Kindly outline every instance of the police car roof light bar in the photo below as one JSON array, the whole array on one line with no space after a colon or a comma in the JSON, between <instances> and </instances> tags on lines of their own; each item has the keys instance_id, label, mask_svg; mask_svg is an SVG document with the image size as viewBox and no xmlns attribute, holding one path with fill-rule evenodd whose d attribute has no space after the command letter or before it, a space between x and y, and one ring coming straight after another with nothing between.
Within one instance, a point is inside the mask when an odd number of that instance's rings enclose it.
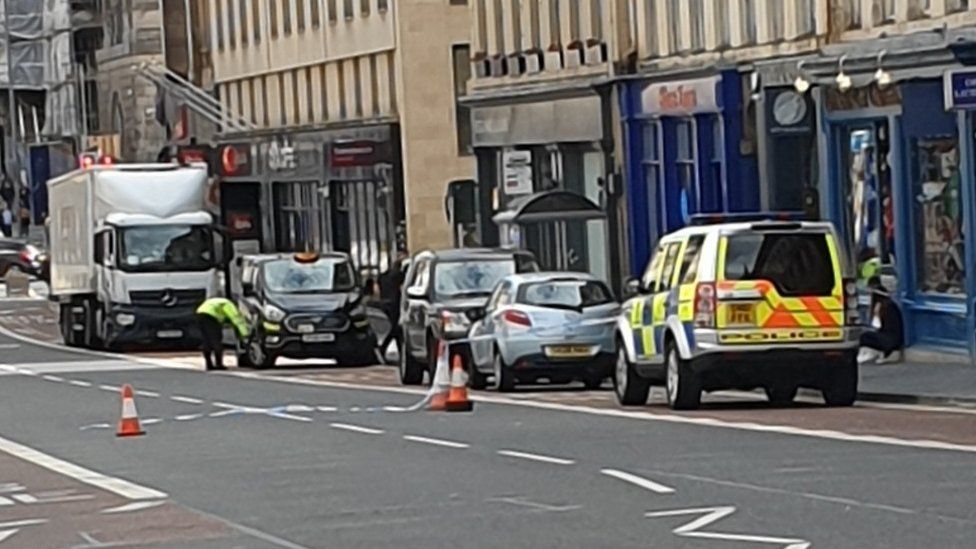
<instances>
[{"instance_id":1,"label":"police car roof light bar","mask_svg":"<svg viewBox=\"0 0 976 549\"><path fill-rule=\"evenodd\" d=\"M696 214L692 216L689 225L698 226L726 223L731 223L791 221L801 221L808 220L807 213L800 211L782 211L780 212L742 212L710 213Z\"/></svg>"}]
</instances>

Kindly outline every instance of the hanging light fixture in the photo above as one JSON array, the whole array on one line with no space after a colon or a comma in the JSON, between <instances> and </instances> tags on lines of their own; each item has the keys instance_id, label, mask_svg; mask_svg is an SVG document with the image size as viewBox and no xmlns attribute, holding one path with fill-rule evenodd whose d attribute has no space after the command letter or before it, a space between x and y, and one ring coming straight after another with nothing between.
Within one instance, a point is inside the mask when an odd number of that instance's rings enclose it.
<instances>
[{"instance_id":1,"label":"hanging light fixture","mask_svg":"<svg viewBox=\"0 0 976 549\"><path fill-rule=\"evenodd\" d=\"M883 89L892 84L892 74L883 68L883 60L887 53L887 50L883 50L878 54L877 61L877 69L874 76L874 79L878 88Z\"/></svg>"},{"instance_id":2,"label":"hanging light fixture","mask_svg":"<svg viewBox=\"0 0 976 549\"><path fill-rule=\"evenodd\" d=\"M799 94L804 94L811 88L811 82L804 77L803 71L803 67L806 61L800 61L797 65L797 76L793 83L795 89Z\"/></svg>"},{"instance_id":3,"label":"hanging light fixture","mask_svg":"<svg viewBox=\"0 0 976 549\"><path fill-rule=\"evenodd\" d=\"M846 54L839 57L838 63L839 71L835 79L839 90L843 92L850 90L853 84L851 78L844 70L844 64L847 58Z\"/></svg>"}]
</instances>

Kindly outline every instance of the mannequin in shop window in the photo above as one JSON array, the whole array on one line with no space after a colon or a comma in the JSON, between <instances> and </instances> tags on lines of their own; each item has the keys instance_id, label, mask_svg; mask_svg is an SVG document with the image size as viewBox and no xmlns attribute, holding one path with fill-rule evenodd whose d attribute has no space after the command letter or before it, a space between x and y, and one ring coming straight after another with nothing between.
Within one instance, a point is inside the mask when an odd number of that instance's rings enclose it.
<instances>
[{"instance_id":1,"label":"mannequin in shop window","mask_svg":"<svg viewBox=\"0 0 976 549\"><path fill-rule=\"evenodd\" d=\"M860 340L861 348L858 359L861 364L874 362L878 364L890 363L901 359L902 352L904 345L904 333L902 316L897 304L893 300L878 276L873 276L868 282L868 286L871 292L871 328L863 333Z\"/></svg>"}]
</instances>

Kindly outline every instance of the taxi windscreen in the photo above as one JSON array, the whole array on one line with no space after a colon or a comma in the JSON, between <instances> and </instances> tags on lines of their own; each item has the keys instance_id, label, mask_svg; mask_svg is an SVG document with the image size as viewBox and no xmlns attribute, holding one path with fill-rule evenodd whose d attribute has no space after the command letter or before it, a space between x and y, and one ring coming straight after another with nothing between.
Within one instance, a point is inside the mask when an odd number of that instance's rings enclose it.
<instances>
[{"instance_id":1,"label":"taxi windscreen","mask_svg":"<svg viewBox=\"0 0 976 549\"><path fill-rule=\"evenodd\" d=\"M301 263L288 258L266 262L263 267L263 273L265 284L271 293L289 293L293 294L343 292L352 290L355 286L355 279L350 262L326 259L322 259L312 263Z\"/></svg>"},{"instance_id":2,"label":"taxi windscreen","mask_svg":"<svg viewBox=\"0 0 976 549\"><path fill-rule=\"evenodd\" d=\"M830 295L836 283L831 256L827 241L828 235L823 233L790 234L776 233L729 235L726 249L724 280L766 280L773 283L779 293L784 296L821 296Z\"/></svg>"}]
</instances>

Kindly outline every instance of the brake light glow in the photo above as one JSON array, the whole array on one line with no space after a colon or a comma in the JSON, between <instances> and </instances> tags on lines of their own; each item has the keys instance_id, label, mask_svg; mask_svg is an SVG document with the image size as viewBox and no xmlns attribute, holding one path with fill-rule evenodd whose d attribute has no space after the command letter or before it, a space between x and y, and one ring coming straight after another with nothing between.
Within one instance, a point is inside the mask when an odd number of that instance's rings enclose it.
<instances>
[{"instance_id":1,"label":"brake light glow","mask_svg":"<svg viewBox=\"0 0 976 549\"><path fill-rule=\"evenodd\" d=\"M20 260L26 263L32 262L31 261L31 254L27 249L23 250L19 253Z\"/></svg>"},{"instance_id":2,"label":"brake light glow","mask_svg":"<svg viewBox=\"0 0 976 549\"><path fill-rule=\"evenodd\" d=\"M714 283L699 283L696 289L696 293L694 303L694 321L696 327L709 328L714 328L716 324L716 293Z\"/></svg>"},{"instance_id":3,"label":"brake light glow","mask_svg":"<svg viewBox=\"0 0 976 549\"><path fill-rule=\"evenodd\" d=\"M506 310L503 316L504 321L510 324L523 327L529 328L533 325L531 319L527 314L520 311L512 310Z\"/></svg>"},{"instance_id":4,"label":"brake light glow","mask_svg":"<svg viewBox=\"0 0 976 549\"><path fill-rule=\"evenodd\" d=\"M860 324L860 318L858 298L858 289L855 281L850 279L845 279L843 283L844 289L845 324L849 326L854 326Z\"/></svg>"}]
</instances>

